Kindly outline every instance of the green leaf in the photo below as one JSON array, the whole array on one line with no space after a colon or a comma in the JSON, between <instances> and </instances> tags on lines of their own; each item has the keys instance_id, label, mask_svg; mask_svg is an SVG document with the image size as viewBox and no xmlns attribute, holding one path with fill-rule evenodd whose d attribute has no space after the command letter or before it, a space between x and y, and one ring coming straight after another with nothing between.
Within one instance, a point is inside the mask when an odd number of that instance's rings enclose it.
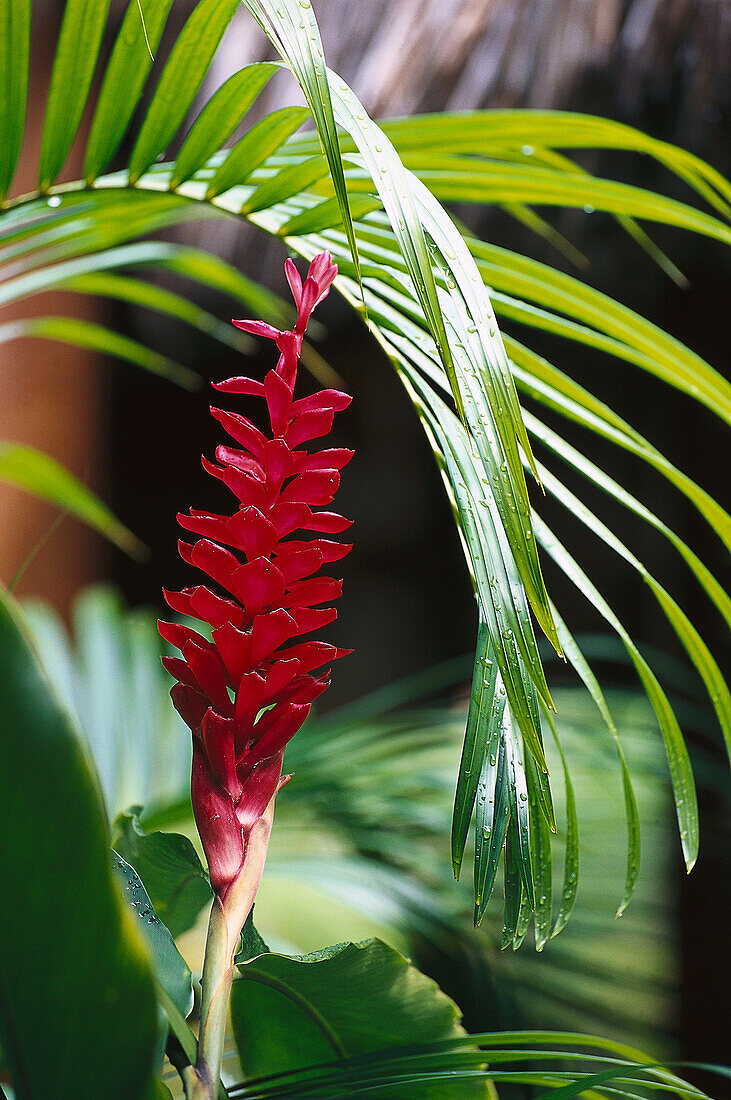
<instances>
[{"instance_id":1,"label":"green leaf","mask_svg":"<svg viewBox=\"0 0 731 1100\"><path fill-rule=\"evenodd\" d=\"M110 298L160 312L181 321L242 353L251 352L255 344L246 335L195 304L185 296L149 282L124 275L98 271L93 274L74 276L55 285L61 290Z\"/></svg>"},{"instance_id":2,"label":"green leaf","mask_svg":"<svg viewBox=\"0 0 731 1100\"><path fill-rule=\"evenodd\" d=\"M571 331L572 337L616 353L622 345L626 349L623 356L672 385L695 397L725 419L731 419L731 385L694 352L631 309L574 278L537 261L470 238L468 242L486 282L496 290L519 297L572 319L576 325ZM533 313L532 323L543 328L548 318ZM527 321L527 311L522 319Z\"/></svg>"},{"instance_id":3,"label":"green leaf","mask_svg":"<svg viewBox=\"0 0 731 1100\"><path fill-rule=\"evenodd\" d=\"M0 1036L18 1100L78 1100L81 1096L124 1100L143 1095L150 1081L157 1029L154 989L145 949L113 881L107 823L96 777L67 712L62 708L40 668L27 639L18 610L10 598L0 594L0 689L5 733L0 761L0 798L3 808L3 826L0 832L0 863L3 869L3 932L0 942Z\"/></svg>"},{"instance_id":4,"label":"green leaf","mask_svg":"<svg viewBox=\"0 0 731 1100\"><path fill-rule=\"evenodd\" d=\"M158 831L146 833L139 820L140 807L132 807L129 811L118 815L114 823L115 833L113 844L115 851L132 865L142 881L156 913L174 937L191 928L205 905L211 902L212 892L208 879L200 860L190 840L183 835Z\"/></svg>"},{"instance_id":5,"label":"green leaf","mask_svg":"<svg viewBox=\"0 0 731 1100\"><path fill-rule=\"evenodd\" d=\"M566 830L563 884L559 910L551 932L551 938L557 936L567 924L573 911L575 905L579 874L579 830L575 794L568 767L553 716L546 710L545 717L551 730L561 761L564 779L566 810Z\"/></svg>"},{"instance_id":6,"label":"green leaf","mask_svg":"<svg viewBox=\"0 0 731 1100\"><path fill-rule=\"evenodd\" d=\"M728 755L731 760L731 695L716 662L702 638L677 603L637 557L629 551L622 541L552 474L541 466L540 471L547 490L566 507L589 529L637 571L649 586L699 674L707 690L721 727Z\"/></svg>"},{"instance_id":7,"label":"green leaf","mask_svg":"<svg viewBox=\"0 0 731 1100\"><path fill-rule=\"evenodd\" d=\"M227 154L226 158L215 173L207 188L205 198L209 200L237 185L246 182L253 171L265 162L310 116L308 107L290 106L274 111L250 128L234 147Z\"/></svg>"},{"instance_id":8,"label":"green leaf","mask_svg":"<svg viewBox=\"0 0 731 1100\"><path fill-rule=\"evenodd\" d=\"M305 161L274 171L271 177L258 185L243 204L240 213L249 214L275 205L306 189L327 174L327 163L320 157L312 157ZM332 224L338 224L339 219Z\"/></svg>"},{"instance_id":9,"label":"green leaf","mask_svg":"<svg viewBox=\"0 0 731 1100\"><path fill-rule=\"evenodd\" d=\"M340 224L340 208L336 198L331 198L317 204L290 219L282 225L279 232L284 237L296 236L319 232ZM356 195L349 200L352 217L354 221L373 211L381 208L380 200L371 196L360 196Z\"/></svg>"},{"instance_id":10,"label":"green leaf","mask_svg":"<svg viewBox=\"0 0 731 1100\"><path fill-rule=\"evenodd\" d=\"M150 953L151 963L156 980L165 990L183 1017L187 1017L192 1009L194 1001L191 971L175 946L170 930L158 915L136 870L114 850L111 858L124 901L131 907L133 920L136 920L139 933L146 942Z\"/></svg>"},{"instance_id":11,"label":"green leaf","mask_svg":"<svg viewBox=\"0 0 731 1100\"><path fill-rule=\"evenodd\" d=\"M541 440L551 451L597 486L601 488L615 501L619 502L661 533L675 547L726 621L731 629L731 599L710 571L684 541L636 498L594 463L552 431L531 414L526 413L526 421L533 436Z\"/></svg>"},{"instance_id":12,"label":"green leaf","mask_svg":"<svg viewBox=\"0 0 731 1100\"><path fill-rule=\"evenodd\" d=\"M173 167L169 189L174 190L183 182L195 174L232 134L272 76L281 67L279 62L262 62L247 66L232 75L213 95L196 119L185 139Z\"/></svg>"},{"instance_id":13,"label":"green leaf","mask_svg":"<svg viewBox=\"0 0 731 1100\"><path fill-rule=\"evenodd\" d=\"M252 906L242 930L240 944L235 957L236 964L241 965L260 955L269 953L269 948L256 928L253 919L255 906Z\"/></svg>"},{"instance_id":14,"label":"green leaf","mask_svg":"<svg viewBox=\"0 0 731 1100\"><path fill-rule=\"evenodd\" d=\"M0 479L16 485L57 506L93 528L128 553L141 559L146 553L146 548L111 512L102 501L62 466L49 456L33 448L18 443L0 442Z\"/></svg>"},{"instance_id":15,"label":"green leaf","mask_svg":"<svg viewBox=\"0 0 731 1100\"><path fill-rule=\"evenodd\" d=\"M341 217L358 281L360 284L359 261L355 233L350 212L328 70L327 71L319 28L310 0L274 0L244 0L246 6L295 76L302 90L315 122L320 147L327 161L341 212Z\"/></svg>"},{"instance_id":16,"label":"green leaf","mask_svg":"<svg viewBox=\"0 0 731 1100\"><path fill-rule=\"evenodd\" d=\"M153 62L150 52L154 53L160 41L173 0L130 0L125 16L121 24L113 50L105 69L104 77L86 148L84 167L84 176L87 183L92 183L113 157L125 134L143 91L147 77Z\"/></svg>"},{"instance_id":17,"label":"green leaf","mask_svg":"<svg viewBox=\"0 0 731 1100\"><path fill-rule=\"evenodd\" d=\"M657 678L631 638L604 598L545 523L536 516L534 522L537 537L546 551L556 562L571 581L617 633L634 665L657 717L664 742L673 789L682 849L687 870L691 870L697 858L699 841L698 809L694 780L687 749L674 712Z\"/></svg>"},{"instance_id":18,"label":"green leaf","mask_svg":"<svg viewBox=\"0 0 731 1100\"><path fill-rule=\"evenodd\" d=\"M552 866L550 834L544 815L539 808L539 786L540 782L534 762L529 757L526 763L526 775L530 806L531 852L535 900L534 921L536 950L541 952L551 934L552 896Z\"/></svg>"},{"instance_id":19,"label":"green leaf","mask_svg":"<svg viewBox=\"0 0 731 1100\"><path fill-rule=\"evenodd\" d=\"M721 213L730 215L731 187L721 174L699 158L683 149L650 137L631 127L609 119L566 111L496 110L492 111L474 111L424 115L387 121L383 125L399 149L433 147L441 151L461 151L472 154L502 155L505 150L520 151L525 158L531 158L539 147L564 149L589 148L623 149L650 155L684 180Z\"/></svg>"},{"instance_id":20,"label":"green leaf","mask_svg":"<svg viewBox=\"0 0 731 1100\"><path fill-rule=\"evenodd\" d=\"M489 658L490 648L489 628L480 604L477 650L479 655L475 663L471 690L470 703L455 796L451 833L452 859L455 877L459 877L467 836L481 774L498 714L495 698L497 663Z\"/></svg>"},{"instance_id":21,"label":"green leaf","mask_svg":"<svg viewBox=\"0 0 731 1100\"><path fill-rule=\"evenodd\" d=\"M31 12L31 0L0 0L0 201L4 200L15 173L23 141L25 125L29 67Z\"/></svg>"},{"instance_id":22,"label":"green leaf","mask_svg":"<svg viewBox=\"0 0 731 1100\"><path fill-rule=\"evenodd\" d=\"M506 759L505 740L509 736L510 720L509 711L502 700L502 727L498 738L491 745L484 761L478 789L475 819L475 846L474 889L475 901L474 924L479 925L491 895L510 819L510 798L508 768Z\"/></svg>"},{"instance_id":23,"label":"green leaf","mask_svg":"<svg viewBox=\"0 0 731 1100\"><path fill-rule=\"evenodd\" d=\"M76 134L86 104L106 22L109 0L67 0L53 67L42 136L39 165L39 189L44 192L53 183L63 166Z\"/></svg>"},{"instance_id":24,"label":"green leaf","mask_svg":"<svg viewBox=\"0 0 731 1100\"><path fill-rule=\"evenodd\" d=\"M506 342L510 350L516 382L522 391L547 406L640 458L655 469L686 496L704 517L727 547L731 549L731 517L720 505L612 410L569 379L544 359L509 338ZM717 593L711 597L718 602ZM526 413L526 421L530 420L530 414Z\"/></svg>"},{"instance_id":25,"label":"green leaf","mask_svg":"<svg viewBox=\"0 0 731 1100\"><path fill-rule=\"evenodd\" d=\"M636 799L628 766L616 726L601 688L579 645L554 607L554 617L567 661L573 666L598 710L614 742L620 765L627 827L627 859L624 892L615 916L620 917L627 907L636 888L640 864L640 825ZM567 818L571 813L569 802L569 777L565 772L567 807ZM569 838L567 834L566 871L569 870ZM561 911L552 934L557 935L556 927L561 923ZM572 828L570 820L566 829L568 834Z\"/></svg>"},{"instance_id":26,"label":"green leaf","mask_svg":"<svg viewBox=\"0 0 731 1100\"><path fill-rule=\"evenodd\" d=\"M166 148L181 125L199 89L223 34L238 6L238 0L200 0L188 19L172 50L140 129L129 163L129 180L134 184Z\"/></svg>"},{"instance_id":27,"label":"green leaf","mask_svg":"<svg viewBox=\"0 0 731 1100\"><path fill-rule=\"evenodd\" d=\"M0 344L12 340L27 337L47 338L119 358L175 382L188 390L200 389L201 379L196 373L141 343L96 323L78 318L59 316L38 316L0 324Z\"/></svg>"},{"instance_id":28,"label":"green leaf","mask_svg":"<svg viewBox=\"0 0 731 1100\"><path fill-rule=\"evenodd\" d=\"M234 1034L244 1072L249 1078L313 1065L410 1043L463 1037L456 1005L398 952L378 939L341 945L308 955L293 957L267 953L240 967L231 995L231 1011ZM407 1089L382 1093L388 1096L435 1096L448 1097L485 1096L484 1085L477 1082L469 1092L462 1083L455 1089L440 1087L440 1092Z\"/></svg>"}]
</instances>

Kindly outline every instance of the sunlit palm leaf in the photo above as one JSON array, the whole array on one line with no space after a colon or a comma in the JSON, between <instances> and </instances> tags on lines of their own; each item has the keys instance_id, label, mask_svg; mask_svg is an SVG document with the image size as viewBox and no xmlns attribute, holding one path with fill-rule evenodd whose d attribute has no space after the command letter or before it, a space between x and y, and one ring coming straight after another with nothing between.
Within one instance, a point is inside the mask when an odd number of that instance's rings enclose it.
<instances>
[{"instance_id":1,"label":"sunlit palm leaf","mask_svg":"<svg viewBox=\"0 0 731 1100\"><path fill-rule=\"evenodd\" d=\"M86 148L84 162L84 178L90 184L108 164L121 143L143 91L173 0L130 0L106 68Z\"/></svg>"},{"instance_id":2,"label":"sunlit palm leaf","mask_svg":"<svg viewBox=\"0 0 731 1100\"><path fill-rule=\"evenodd\" d=\"M4 199L17 167L24 134L28 85L31 19L31 0L1 0L0 7L0 198Z\"/></svg>"}]
</instances>

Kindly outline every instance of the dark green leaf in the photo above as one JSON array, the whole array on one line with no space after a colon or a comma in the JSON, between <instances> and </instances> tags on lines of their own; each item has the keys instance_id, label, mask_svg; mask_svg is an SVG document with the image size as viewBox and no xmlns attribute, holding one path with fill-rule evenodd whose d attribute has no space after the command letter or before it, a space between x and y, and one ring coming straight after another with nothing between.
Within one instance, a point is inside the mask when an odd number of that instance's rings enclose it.
<instances>
[{"instance_id":1,"label":"dark green leaf","mask_svg":"<svg viewBox=\"0 0 731 1100\"><path fill-rule=\"evenodd\" d=\"M119 886L126 903L130 906L140 934L147 942L154 974L183 1017L187 1017L193 1006L193 989L190 969L178 951L169 930L157 914L154 907L136 870L115 851L112 858Z\"/></svg>"},{"instance_id":2,"label":"dark green leaf","mask_svg":"<svg viewBox=\"0 0 731 1100\"><path fill-rule=\"evenodd\" d=\"M474 668L469 709L455 796L451 835L452 859L455 877L459 875L479 782L493 732L499 729L499 712L495 702L495 691L497 672L497 662L490 658L490 639L488 625L480 605L477 649L478 655Z\"/></svg>"},{"instance_id":3,"label":"dark green leaf","mask_svg":"<svg viewBox=\"0 0 731 1100\"><path fill-rule=\"evenodd\" d=\"M191 928L205 905L211 902L212 891L202 864L190 840L183 835L158 831L146 833L139 820L140 807L134 807L116 817L113 844L116 851L133 866L142 881L157 915L164 923L174 937Z\"/></svg>"},{"instance_id":4,"label":"dark green leaf","mask_svg":"<svg viewBox=\"0 0 731 1100\"><path fill-rule=\"evenodd\" d=\"M403 956L377 939L357 944L343 944L305 956L262 955L239 968L239 979L234 982L231 999L233 1029L242 1065L248 1077L304 1067L408 1043L456 1038L463 1035L456 1006L434 983L409 964ZM484 1084L477 1082L469 1092L462 1083L455 1091L441 1084L439 1092L404 1090L383 1092L383 1096L455 1098L485 1096Z\"/></svg>"},{"instance_id":5,"label":"dark green leaf","mask_svg":"<svg viewBox=\"0 0 731 1100\"><path fill-rule=\"evenodd\" d=\"M68 713L61 706L35 659L13 601L0 595L0 697L3 701L4 738L0 761L0 800L4 812L0 835L0 864L3 869L3 932L0 941L0 1035L18 1100L78 1100L82 1097L127 1100L143 1095L150 1082L157 1027L153 981L144 947L113 880L107 823L97 781Z\"/></svg>"}]
</instances>

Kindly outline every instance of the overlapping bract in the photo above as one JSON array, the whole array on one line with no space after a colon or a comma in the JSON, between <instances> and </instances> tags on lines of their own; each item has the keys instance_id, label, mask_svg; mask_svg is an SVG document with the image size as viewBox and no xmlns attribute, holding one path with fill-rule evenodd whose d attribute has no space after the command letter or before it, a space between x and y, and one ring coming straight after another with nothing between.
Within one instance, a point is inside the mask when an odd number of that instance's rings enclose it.
<instances>
[{"instance_id":1,"label":"overlapping bract","mask_svg":"<svg viewBox=\"0 0 731 1100\"><path fill-rule=\"evenodd\" d=\"M317 671L347 652L323 641L300 639L336 619L336 609L322 606L340 596L342 581L326 576L314 576L322 566L342 559L352 547L322 536L343 533L351 523L338 514L317 507L330 505L352 451L333 448L310 453L302 445L329 433L335 413L349 406L350 396L330 389L295 400L293 394L302 339L312 310L326 295L338 270L326 252L313 259L304 285L291 259L284 268L299 312L294 330L282 332L258 321L234 321L238 328L275 340L281 358L262 382L239 376L215 385L223 393L265 397L271 424L271 439L242 414L210 409L238 446L218 446L215 463L202 458L205 469L220 480L238 497L239 507L232 516L195 511L177 517L183 529L201 537L196 543L179 542L182 559L204 572L226 596L204 584L164 595L172 609L211 625L212 643L187 626L160 622L160 634L181 650L181 658L164 657L162 662L177 681L171 692L174 705L193 732L192 803L215 890L221 897L238 876L250 830L283 782L281 774L285 746L306 718L313 701L329 686L329 671ZM305 539L289 538L296 531L317 533Z\"/></svg>"}]
</instances>

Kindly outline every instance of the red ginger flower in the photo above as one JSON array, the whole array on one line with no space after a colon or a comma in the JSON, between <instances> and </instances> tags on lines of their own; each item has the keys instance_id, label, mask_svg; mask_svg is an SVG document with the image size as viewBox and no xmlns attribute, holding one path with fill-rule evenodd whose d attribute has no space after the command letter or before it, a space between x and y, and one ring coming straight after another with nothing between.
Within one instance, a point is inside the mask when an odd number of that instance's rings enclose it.
<instances>
[{"instance_id":1,"label":"red ginger flower","mask_svg":"<svg viewBox=\"0 0 731 1100\"><path fill-rule=\"evenodd\" d=\"M265 397L271 424L271 439L240 414L210 409L239 447L218 446L215 463L202 459L205 469L232 490L240 505L231 517L196 511L177 516L182 528L202 537L196 543L179 542L181 558L206 574L228 595L223 596L205 584L164 595L171 608L212 626L212 643L186 626L159 622L160 635L181 650L182 658L163 657L164 665L177 681L171 692L174 705L193 733L192 802L214 889L223 902L242 870L247 841L287 777L281 776L285 746L306 719L312 703L329 685L329 671L316 671L349 652L322 641L299 639L336 619L336 609L321 606L340 596L342 581L316 575L322 566L342 559L352 547L323 537L289 538L296 531L330 535L344 532L351 522L333 512L314 508L330 504L339 485L340 473L354 452L336 448L310 452L301 446L330 432L335 412L347 408L352 398L331 388L294 401L293 395L303 334L315 306L327 295L338 269L326 251L312 261L304 285L291 259L284 267L299 313L293 331L281 332L259 321L233 321L238 328L275 340L281 358L262 382L239 376L214 385L221 392Z\"/></svg>"}]
</instances>

